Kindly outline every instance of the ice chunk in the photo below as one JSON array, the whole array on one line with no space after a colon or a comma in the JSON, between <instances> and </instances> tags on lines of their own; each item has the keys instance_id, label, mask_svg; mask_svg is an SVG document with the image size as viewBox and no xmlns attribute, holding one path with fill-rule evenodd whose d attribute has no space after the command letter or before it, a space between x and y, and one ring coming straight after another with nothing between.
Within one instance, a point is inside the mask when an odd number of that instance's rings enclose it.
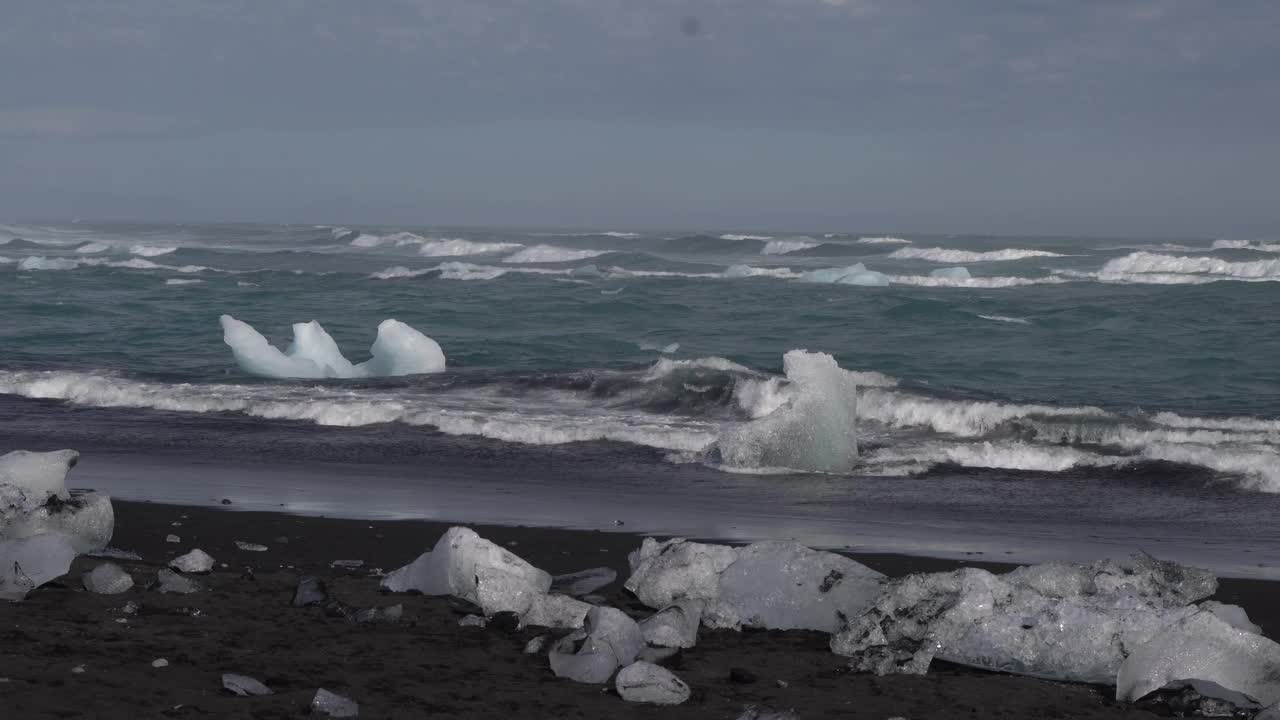
<instances>
[{"instance_id":1,"label":"ice chunk","mask_svg":"<svg viewBox=\"0 0 1280 720\"><path fill-rule=\"evenodd\" d=\"M487 622L483 616L477 615L466 615L457 622L460 627L475 627L482 628L486 626Z\"/></svg>"},{"instance_id":2,"label":"ice chunk","mask_svg":"<svg viewBox=\"0 0 1280 720\"><path fill-rule=\"evenodd\" d=\"M356 623L367 624L377 623L394 624L398 623L403 615L403 604L398 604L380 608L375 607L360 609L355 612L352 618Z\"/></svg>"},{"instance_id":3,"label":"ice chunk","mask_svg":"<svg viewBox=\"0 0 1280 720\"><path fill-rule=\"evenodd\" d=\"M177 535L173 534L168 534L165 539L165 542L168 543L176 544L181 542L181 538Z\"/></svg>"},{"instance_id":4,"label":"ice chunk","mask_svg":"<svg viewBox=\"0 0 1280 720\"><path fill-rule=\"evenodd\" d=\"M188 594L200 591L202 587L197 581L184 577L169 569L162 569L157 572L158 580L157 592L165 593Z\"/></svg>"},{"instance_id":5,"label":"ice chunk","mask_svg":"<svg viewBox=\"0 0 1280 720\"><path fill-rule=\"evenodd\" d=\"M1244 694L1229 690L1213 682L1198 680L1180 680L1171 683L1139 699L1134 705L1165 717L1222 717L1229 718L1248 717L1260 709L1260 705Z\"/></svg>"},{"instance_id":6,"label":"ice chunk","mask_svg":"<svg viewBox=\"0 0 1280 720\"><path fill-rule=\"evenodd\" d=\"M834 633L840 628L840 617L855 617L871 606L882 589L885 576L853 560L833 553L814 550L793 542L760 542L738 549L738 559L721 573L717 596L718 602L731 606L744 626L773 629L808 629Z\"/></svg>"},{"instance_id":7,"label":"ice chunk","mask_svg":"<svg viewBox=\"0 0 1280 720\"><path fill-rule=\"evenodd\" d=\"M677 538L660 543L652 538L646 538L632 564L632 575L623 586L649 607L664 608L681 598L710 600L717 596L719 575L737 559L737 549L728 546L697 543Z\"/></svg>"},{"instance_id":8,"label":"ice chunk","mask_svg":"<svg viewBox=\"0 0 1280 720\"><path fill-rule=\"evenodd\" d=\"M616 690L625 701L632 702L665 705L679 705L690 698L690 689L686 684L671 672L657 665L642 661L638 661L625 667L618 673L615 683Z\"/></svg>"},{"instance_id":9,"label":"ice chunk","mask_svg":"<svg viewBox=\"0 0 1280 720\"><path fill-rule=\"evenodd\" d=\"M169 567L182 572L191 573L208 573L213 567L216 560L200 549L196 548L185 554L175 558L168 563Z\"/></svg>"},{"instance_id":10,"label":"ice chunk","mask_svg":"<svg viewBox=\"0 0 1280 720\"><path fill-rule=\"evenodd\" d=\"M119 594L127 591L133 587L134 582L131 576L117 565L109 562L99 565L82 576L82 582L86 590L98 594L110 595Z\"/></svg>"},{"instance_id":11,"label":"ice chunk","mask_svg":"<svg viewBox=\"0 0 1280 720\"><path fill-rule=\"evenodd\" d=\"M839 268L826 268L802 273L798 279L802 282L828 284L845 284L867 286L886 286L890 284L889 278L882 273L868 270L862 262L847 267Z\"/></svg>"},{"instance_id":12,"label":"ice chunk","mask_svg":"<svg viewBox=\"0 0 1280 720\"><path fill-rule=\"evenodd\" d=\"M697 634L705 601L686 599L677 601L672 605L645 619L638 624L646 642L652 645L673 648L692 648L696 644Z\"/></svg>"},{"instance_id":13,"label":"ice chunk","mask_svg":"<svg viewBox=\"0 0 1280 720\"><path fill-rule=\"evenodd\" d=\"M354 701L321 688L317 692L312 701L311 706L311 714L335 718L357 718L359 714L358 704Z\"/></svg>"},{"instance_id":14,"label":"ice chunk","mask_svg":"<svg viewBox=\"0 0 1280 720\"><path fill-rule=\"evenodd\" d=\"M1226 604L1215 601L1206 601L1199 604L1203 611L1212 613L1220 619L1237 629L1260 635L1264 634L1261 627L1251 622L1244 608L1236 605Z\"/></svg>"},{"instance_id":15,"label":"ice chunk","mask_svg":"<svg viewBox=\"0 0 1280 720\"><path fill-rule=\"evenodd\" d=\"M633 662L643 646L643 637L635 621L621 611L614 608L595 607L587 614L583 629L570 634L555 644L549 654L551 669L556 676L568 678L582 683L603 683L620 667Z\"/></svg>"},{"instance_id":16,"label":"ice chunk","mask_svg":"<svg viewBox=\"0 0 1280 720\"><path fill-rule=\"evenodd\" d=\"M523 615L538 596L545 595L551 586L551 577L546 572L534 567L506 549L484 539L468 528L455 527L448 530L439 540L431 552L425 553L411 563L388 574L382 581L382 586L394 592L416 590L429 595L452 595L480 605L486 615L507 611Z\"/></svg>"},{"instance_id":17,"label":"ice chunk","mask_svg":"<svg viewBox=\"0 0 1280 720\"><path fill-rule=\"evenodd\" d=\"M220 320L224 333L224 341L232 350L233 356L244 371L256 375L278 378L342 378L377 377L442 372L446 366L445 356L438 343L408 325L393 319L384 320L379 326L377 336L371 348L372 359L354 365L343 356L336 343L317 321L293 324L294 340L285 352L279 351L251 326L228 315L222 315Z\"/></svg>"},{"instance_id":18,"label":"ice chunk","mask_svg":"<svg viewBox=\"0 0 1280 720\"><path fill-rule=\"evenodd\" d=\"M32 511L43 505L51 498L66 500L70 497L65 485L66 474L78 463L79 453L73 450L63 450L43 453L18 450L0 456L0 520L14 514Z\"/></svg>"},{"instance_id":19,"label":"ice chunk","mask_svg":"<svg viewBox=\"0 0 1280 720\"><path fill-rule=\"evenodd\" d=\"M30 591L49 581L66 574L77 553L65 537L59 534L45 534L16 540L0 539L0 599L14 601L23 599Z\"/></svg>"},{"instance_id":20,"label":"ice chunk","mask_svg":"<svg viewBox=\"0 0 1280 720\"><path fill-rule=\"evenodd\" d=\"M268 547L264 545L246 542L237 540L233 542L237 548L243 551L252 552L263 552L268 550Z\"/></svg>"},{"instance_id":21,"label":"ice chunk","mask_svg":"<svg viewBox=\"0 0 1280 720\"><path fill-rule=\"evenodd\" d=\"M872 607L831 640L832 651L852 657L851 667L861 671L925 673L933 657L985 669L1063 680L1104 684L1111 682L1128 653L1172 624L1198 611L1194 606L1180 605L1217 585L1211 575L1141 556L1119 563L1108 561L1088 566L1059 563L1024 569L1000 577L979 569L911 576L890 582Z\"/></svg>"},{"instance_id":22,"label":"ice chunk","mask_svg":"<svg viewBox=\"0 0 1280 720\"><path fill-rule=\"evenodd\" d=\"M586 616L594 606L585 602L565 595L554 594L536 596L528 609L521 617L520 627L535 626L556 629L577 629L582 627Z\"/></svg>"},{"instance_id":23,"label":"ice chunk","mask_svg":"<svg viewBox=\"0 0 1280 720\"><path fill-rule=\"evenodd\" d=\"M781 468L825 472L847 472L857 460L856 423L856 389L854 375L840 368L832 355L793 350L784 355L784 369L792 389L787 403L762 418L733 426L722 433L716 445L722 463L730 468Z\"/></svg>"},{"instance_id":24,"label":"ice chunk","mask_svg":"<svg viewBox=\"0 0 1280 720\"><path fill-rule=\"evenodd\" d=\"M152 661L151 666L157 669L168 667L170 663L164 658L158 658Z\"/></svg>"},{"instance_id":25,"label":"ice chunk","mask_svg":"<svg viewBox=\"0 0 1280 720\"><path fill-rule=\"evenodd\" d=\"M312 576L303 576L298 583L292 603L293 607L303 607L323 604L328 600L327 587L322 579Z\"/></svg>"},{"instance_id":26,"label":"ice chunk","mask_svg":"<svg viewBox=\"0 0 1280 720\"><path fill-rule=\"evenodd\" d=\"M930 272L931 277L953 280L967 280L971 279L970 271L965 267L960 267L938 268Z\"/></svg>"},{"instance_id":27,"label":"ice chunk","mask_svg":"<svg viewBox=\"0 0 1280 720\"><path fill-rule=\"evenodd\" d=\"M526 643L523 652L528 655L533 655L541 653L546 647L549 637L546 635L540 635L533 638Z\"/></svg>"},{"instance_id":28,"label":"ice chunk","mask_svg":"<svg viewBox=\"0 0 1280 720\"><path fill-rule=\"evenodd\" d=\"M616 580L617 574L612 568L604 567L597 567L573 573L553 577L551 591L578 597L590 594L610 584Z\"/></svg>"},{"instance_id":29,"label":"ice chunk","mask_svg":"<svg viewBox=\"0 0 1280 720\"><path fill-rule=\"evenodd\" d=\"M224 688L239 696L261 696L274 694L273 691L257 680L248 676L230 673L223 673L222 678L222 684Z\"/></svg>"},{"instance_id":30,"label":"ice chunk","mask_svg":"<svg viewBox=\"0 0 1280 720\"><path fill-rule=\"evenodd\" d=\"M1211 612L1199 612L1164 629L1144 644L1133 649L1116 673L1117 700L1132 702L1174 681L1192 679L1216 683L1224 688L1245 694L1266 706L1280 702L1280 644L1263 636L1234 627Z\"/></svg>"}]
</instances>

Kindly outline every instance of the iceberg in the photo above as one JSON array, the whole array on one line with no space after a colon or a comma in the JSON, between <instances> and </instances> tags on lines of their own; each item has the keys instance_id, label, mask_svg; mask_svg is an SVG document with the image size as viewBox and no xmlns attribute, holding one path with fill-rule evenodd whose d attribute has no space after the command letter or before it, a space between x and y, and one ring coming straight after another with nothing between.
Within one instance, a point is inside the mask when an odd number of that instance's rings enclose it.
<instances>
[{"instance_id":1,"label":"iceberg","mask_svg":"<svg viewBox=\"0 0 1280 720\"><path fill-rule=\"evenodd\" d=\"M226 314L220 318L225 343L229 346L238 365L250 374L273 378L307 378L311 379L380 377L443 372L446 366L445 356L438 343L406 324L393 319L384 320L378 327L377 336L371 348L372 359L353 365L341 352L336 343L317 321L293 324L293 343L282 353L251 326Z\"/></svg>"},{"instance_id":2,"label":"iceberg","mask_svg":"<svg viewBox=\"0 0 1280 720\"><path fill-rule=\"evenodd\" d=\"M840 268L827 268L801 273L798 279L802 282L828 284L844 284L866 286L887 286L891 283L888 276L880 272L868 270L863 263L858 263L851 266Z\"/></svg>"}]
</instances>

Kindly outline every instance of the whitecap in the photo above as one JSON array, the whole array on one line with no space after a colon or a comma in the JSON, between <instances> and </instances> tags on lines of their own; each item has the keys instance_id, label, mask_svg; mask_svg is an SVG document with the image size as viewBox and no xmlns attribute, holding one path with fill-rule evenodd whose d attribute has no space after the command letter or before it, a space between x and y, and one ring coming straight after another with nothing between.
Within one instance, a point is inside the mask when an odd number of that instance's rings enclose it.
<instances>
[{"instance_id":1,"label":"whitecap","mask_svg":"<svg viewBox=\"0 0 1280 720\"><path fill-rule=\"evenodd\" d=\"M996 315L978 315L976 316L982 319L997 322L1025 325L1030 325L1031 323L1029 319L1008 316Z\"/></svg>"},{"instance_id":2,"label":"whitecap","mask_svg":"<svg viewBox=\"0 0 1280 720\"><path fill-rule=\"evenodd\" d=\"M1062 254L1048 251L1013 248L981 252L936 247L932 248L903 248L890 253L889 257L896 259L918 259L926 261L949 264L984 262L1009 261L1040 257L1066 257Z\"/></svg>"},{"instance_id":3,"label":"whitecap","mask_svg":"<svg viewBox=\"0 0 1280 720\"><path fill-rule=\"evenodd\" d=\"M727 233L719 236L720 239L732 241L746 241L750 240L755 241L768 241L773 239L773 236L763 235L741 234Z\"/></svg>"},{"instance_id":4,"label":"whitecap","mask_svg":"<svg viewBox=\"0 0 1280 720\"><path fill-rule=\"evenodd\" d=\"M176 251L177 247L165 246L151 246L140 244L134 244L129 249L129 253L135 255L146 257L155 257L172 253Z\"/></svg>"},{"instance_id":5,"label":"whitecap","mask_svg":"<svg viewBox=\"0 0 1280 720\"><path fill-rule=\"evenodd\" d=\"M76 248L76 253L87 254L92 254L110 251L113 247L109 244L95 241L96 242L89 242Z\"/></svg>"},{"instance_id":6,"label":"whitecap","mask_svg":"<svg viewBox=\"0 0 1280 720\"><path fill-rule=\"evenodd\" d=\"M543 244L528 247L513 254L503 259L502 262L515 264L528 263L557 263L577 261L600 256L610 251L589 249L577 250Z\"/></svg>"},{"instance_id":7,"label":"whitecap","mask_svg":"<svg viewBox=\"0 0 1280 720\"><path fill-rule=\"evenodd\" d=\"M205 281L198 279L186 279L172 278L165 281L166 285L174 286L183 285L199 284Z\"/></svg>"},{"instance_id":8,"label":"whitecap","mask_svg":"<svg viewBox=\"0 0 1280 720\"><path fill-rule=\"evenodd\" d=\"M890 245L911 244L910 240L897 237L885 236L887 237L861 237L856 242L862 244L883 245Z\"/></svg>"},{"instance_id":9,"label":"whitecap","mask_svg":"<svg viewBox=\"0 0 1280 720\"><path fill-rule=\"evenodd\" d=\"M417 251L422 255L432 257L455 257L481 255L510 252L520 249L523 245L516 243L490 242L480 242L457 238L450 239L434 239L425 241Z\"/></svg>"},{"instance_id":10,"label":"whitecap","mask_svg":"<svg viewBox=\"0 0 1280 720\"><path fill-rule=\"evenodd\" d=\"M771 240L766 243L760 252L765 255L784 254L817 247L821 244L809 238L787 238L789 239Z\"/></svg>"}]
</instances>

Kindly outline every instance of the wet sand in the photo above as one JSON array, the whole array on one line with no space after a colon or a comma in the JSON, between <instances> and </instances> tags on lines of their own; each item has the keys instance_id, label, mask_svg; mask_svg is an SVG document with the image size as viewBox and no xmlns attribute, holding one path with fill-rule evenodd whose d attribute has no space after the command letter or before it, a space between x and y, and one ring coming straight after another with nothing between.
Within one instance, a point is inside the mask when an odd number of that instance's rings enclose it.
<instances>
[{"instance_id":1,"label":"wet sand","mask_svg":"<svg viewBox=\"0 0 1280 720\"><path fill-rule=\"evenodd\" d=\"M116 561L133 575L137 586L120 596L99 596L81 590L79 575L103 560L79 557L69 577L36 590L24 603L0 603L0 719L178 717L293 718L305 715L317 687L358 700L363 718L686 718L734 720L750 704L797 710L799 718L1151 718L1153 714L1111 701L1108 688L1060 683L981 672L937 663L928 675L878 677L848 673L821 632L700 631L697 647L684 652L670 667L693 688L692 699L672 708L626 704L606 686L584 685L553 677L544 655L524 655L522 649L535 632L458 626L462 611L446 598L381 593L373 570L398 568L432 546L449 524L415 521L361 521L116 501L115 547L140 553L142 561ZM478 532L553 574L604 565L627 577L626 556L641 540L630 534L473 525ZM356 608L404 605L400 624L357 624L314 607L294 608L290 602L300 575L322 576L332 596ZM207 590L191 595L162 594L145 588L169 559L198 546L221 564L201 579ZM1226 579L1216 599L1242 604L1271 637L1280 633L1280 589L1272 582ZM976 560L970 563L890 555L853 556L888 575L951 569L963 564L1001 570L1010 566ZM265 682L276 695L240 698L220 689L222 672L245 674ZM635 607L618 583L602 591L616 607ZM267 545L265 553L236 549L236 540ZM365 561L359 570L330 567L340 559ZM729 677L734 668L746 670L755 682L736 682ZM133 616L119 611L130 600L142 606ZM168 660L167 668L151 667L158 657ZM164 542L172 532L181 543Z\"/></svg>"}]
</instances>

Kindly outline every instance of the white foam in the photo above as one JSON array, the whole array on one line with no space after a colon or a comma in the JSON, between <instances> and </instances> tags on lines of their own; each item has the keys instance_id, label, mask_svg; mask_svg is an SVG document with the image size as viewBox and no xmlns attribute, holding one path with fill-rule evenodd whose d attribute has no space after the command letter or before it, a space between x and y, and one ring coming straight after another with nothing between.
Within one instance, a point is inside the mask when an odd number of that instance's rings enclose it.
<instances>
[{"instance_id":1,"label":"white foam","mask_svg":"<svg viewBox=\"0 0 1280 720\"><path fill-rule=\"evenodd\" d=\"M75 249L76 253L88 254L99 253L108 251L112 249L112 245L102 242L89 242Z\"/></svg>"},{"instance_id":2,"label":"white foam","mask_svg":"<svg viewBox=\"0 0 1280 720\"><path fill-rule=\"evenodd\" d=\"M757 374L752 369L722 357L713 357L696 358L695 359L675 360L660 358L648 371L644 377L647 382L659 379L681 370L697 369L746 374Z\"/></svg>"},{"instance_id":3,"label":"white foam","mask_svg":"<svg viewBox=\"0 0 1280 720\"><path fill-rule=\"evenodd\" d=\"M994 315L977 315L979 318L991 321L1015 324L1024 325L1030 325L1031 323L1029 319L1008 316Z\"/></svg>"},{"instance_id":4,"label":"white foam","mask_svg":"<svg viewBox=\"0 0 1280 720\"><path fill-rule=\"evenodd\" d=\"M1237 279L1262 280L1280 280L1280 258L1274 259L1239 262L1234 262L1211 256L1174 256L1145 252L1135 252L1123 257L1109 260L1098 274L1099 279L1105 281L1128 280L1133 281L1135 277L1150 274L1166 276L1195 275L1214 275Z\"/></svg>"},{"instance_id":5,"label":"white foam","mask_svg":"<svg viewBox=\"0 0 1280 720\"><path fill-rule=\"evenodd\" d=\"M176 251L177 247L165 246L151 246L140 244L134 244L129 249L129 253L135 255L146 257L155 257L172 253Z\"/></svg>"},{"instance_id":6,"label":"white foam","mask_svg":"<svg viewBox=\"0 0 1280 720\"><path fill-rule=\"evenodd\" d=\"M951 277L894 275L889 277L893 284L911 285L927 287L941 287L987 289L996 289L1042 285L1054 285L1072 282L1071 278L1059 275L1032 277L1004 276L959 278Z\"/></svg>"},{"instance_id":7,"label":"white foam","mask_svg":"<svg viewBox=\"0 0 1280 720\"><path fill-rule=\"evenodd\" d=\"M767 242L760 252L765 255L784 254L817 247L821 244L811 238L787 238L789 239L771 240Z\"/></svg>"},{"instance_id":8,"label":"white foam","mask_svg":"<svg viewBox=\"0 0 1280 720\"><path fill-rule=\"evenodd\" d=\"M920 472L942 463L969 467L1052 472L1059 472L1078 467L1107 467L1133 462L1131 458L1101 455L1069 447L1016 442L987 442L972 443L936 442L900 446L875 451L864 460L870 472L890 475Z\"/></svg>"},{"instance_id":9,"label":"white foam","mask_svg":"<svg viewBox=\"0 0 1280 720\"><path fill-rule=\"evenodd\" d=\"M671 343L663 345L650 342L641 342L637 344L641 350L652 351L656 351L665 354L673 354L679 350L680 343Z\"/></svg>"},{"instance_id":10,"label":"white foam","mask_svg":"<svg viewBox=\"0 0 1280 720\"><path fill-rule=\"evenodd\" d=\"M383 243L383 238L379 236L361 233L355 238L350 241L350 245L357 247L363 247L367 248L376 247Z\"/></svg>"},{"instance_id":11,"label":"white foam","mask_svg":"<svg viewBox=\"0 0 1280 720\"><path fill-rule=\"evenodd\" d=\"M861 237L856 242L862 244L883 245L890 245L911 244L911 241L902 238L887 236L883 237Z\"/></svg>"},{"instance_id":12,"label":"white foam","mask_svg":"<svg viewBox=\"0 0 1280 720\"><path fill-rule=\"evenodd\" d=\"M49 258L41 256L30 256L23 259L17 263L17 269L24 271L49 271L68 270L78 268L80 263L77 260L68 258Z\"/></svg>"},{"instance_id":13,"label":"white foam","mask_svg":"<svg viewBox=\"0 0 1280 720\"><path fill-rule=\"evenodd\" d=\"M788 268L769 268L755 267L743 264L736 264L727 268L720 276L727 279L750 278L762 277L787 279L800 277L799 275Z\"/></svg>"},{"instance_id":14,"label":"white foam","mask_svg":"<svg viewBox=\"0 0 1280 720\"><path fill-rule=\"evenodd\" d=\"M370 274L369 278L386 280L391 279L404 279L418 277L428 273L435 272L438 268L431 268L415 270L402 266L393 266L380 271Z\"/></svg>"},{"instance_id":15,"label":"white foam","mask_svg":"<svg viewBox=\"0 0 1280 720\"><path fill-rule=\"evenodd\" d=\"M426 240L417 251L422 255L432 257L457 257L503 253L518 250L524 246L517 243L489 242L479 242L458 238L451 239L438 239Z\"/></svg>"},{"instance_id":16,"label":"white foam","mask_svg":"<svg viewBox=\"0 0 1280 720\"><path fill-rule=\"evenodd\" d=\"M722 240L739 241L753 240L756 241L768 241L773 239L773 236L762 235L740 234L727 233L719 236Z\"/></svg>"},{"instance_id":17,"label":"white foam","mask_svg":"<svg viewBox=\"0 0 1280 720\"><path fill-rule=\"evenodd\" d=\"M200 279L190 279L172 278L165 281L165 285L175 286L197 284L203 283L204 281Z\"/></svg>"},{"instance_id":18,"label":"white foam","mask_svg":"<svg viewBox=\"0 0 1280 720\"><path fill-rule=\"evenodd\" d=\"M1273 243L1257 242L1242 240L1215 240L1212 245L1212 249L1216 250L1225 249L1236 249L1270 253L1280 253L1280 244Z\"/></svg>"},{"instance_id":19,"label":"white foam","mask_svg":"<svg viewBox=\"0 0 1280 720\"><path fill-rule=\"evenodd\" d=\"M641 234L633 232L617 231L611 231L613 230L600 233L601 235L620 239L633 239L641 237Z\"/></svg>"},{"instance_id":20,"label":"white foam","mask_svg":"<svg viewBox=\"0 0 1280 720\"><path fill-rule=\"evenodd\" d=\"M344 357L333 340L316 321L293 324L294 341L283 354L250 326L228 315L220 317L225 339L241 369L251 374L275 378L334 378L377 377L442 372L445 368L445 356L437 342L393 318L379 324L377 336L371 348L372 359L354 366Z\"/></svg>"},{"instance_id":21,"label":"white foam","mask_svg":"<svg viewBox=\"0 0 1280 720\"><path fill-rule=\"evenodd\" d=\"M1049 418L1112 417L1110 413L1092 406L1064 407L1034 404L1007 404L992 402L942 399L883 389L867 388L862 392L859 408L860 417L865 420L873 420L893 428L927 428L937 432L963 437L979 437L991 432L1009 421L1032 417Z\"/></svg>"},{"instance_id":22,"label":"white foam","mask_svg":"<svg viewBox=\"0 0 1280 720\"><path fill-rule=\"evenodd\" d=\"M1047 251L1013 248L981 252L936 247L932 248L902 248L891 253L888 257L896 259L917 259L933 262L948 264L979 262L1010 261L1038 257L1065 257L1061 254Z\"/></svg>"},{"instance_id":23,"label":"white foam","mask_svg":"<svg viewBox=\"0 0 1280 720\"><path fill-rule=\"evenodd\" d=\"M515 264L526 263L557 263L570 262L587 259L603 255L610 251L589 249L579 250L564 248L548 245L535 245L519 251L503 259L502 262Z\"/></svg>"}]
</instances>

